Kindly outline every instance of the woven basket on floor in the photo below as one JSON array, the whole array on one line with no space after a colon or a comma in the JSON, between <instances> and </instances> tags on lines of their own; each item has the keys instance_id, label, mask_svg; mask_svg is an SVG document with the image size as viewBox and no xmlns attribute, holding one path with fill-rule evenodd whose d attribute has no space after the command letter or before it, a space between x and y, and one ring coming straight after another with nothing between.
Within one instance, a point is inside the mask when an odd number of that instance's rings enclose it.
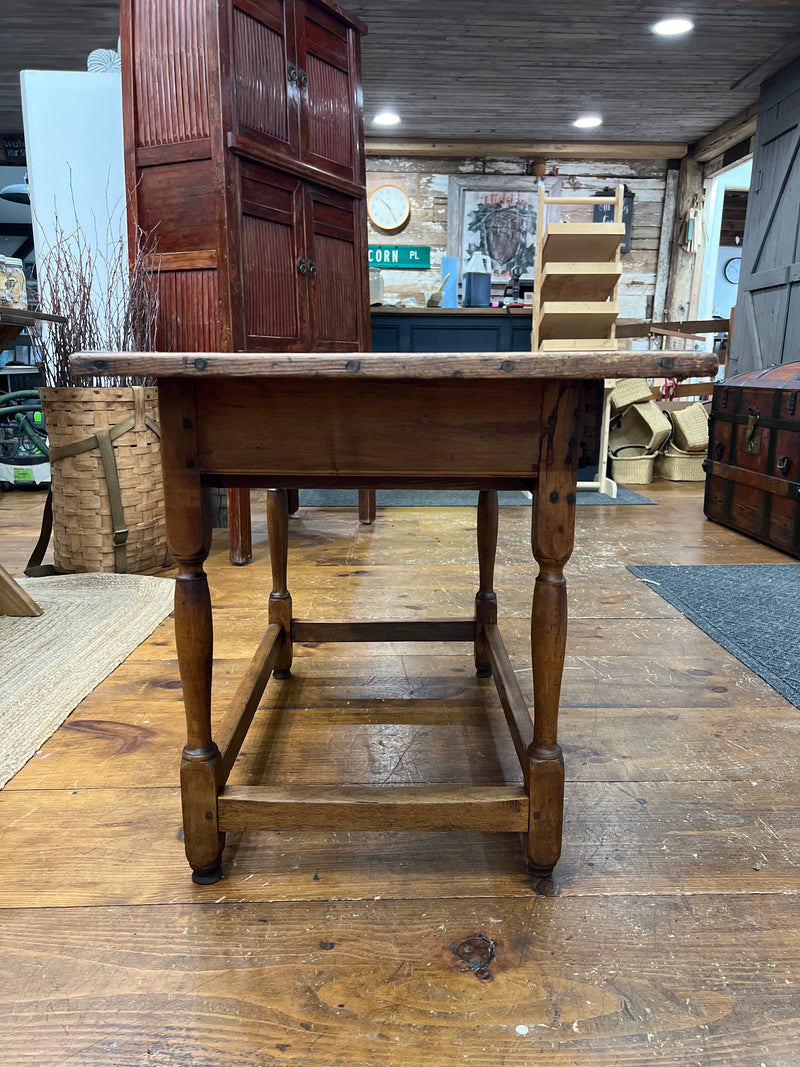
<instances>
[{"instance_id":1,"label":"woven basket on floor","mask_svg":"<svg viewBox=\"0 0 800 1067\"><path fill-rule=\"evenodd\" d=\"M616 414L635 403L649 402L652 398L650 387L645 379L624 379L616 382L609 396L612 412Z\"/></svg>"},{"instance_id":2,"label":"woven basket on floor","mask_svg":"<svg viewBox=\"0 0 800 1067\"><path fill-rule=\"evenodd\" d=\"M162 568L167 560L160 441L157 419L157 389L138 386L114 388L41 388L40 393L49 442L53 507L53 550L56 569L71 572L96 572L141 573Z\"/></svg>"},{"instance_id":3,"label":"woven basket on floor","mask_svg":"<svg viewBox=\"0 0 800 1067\"><path fill-rule=\"evenodd\" d=\"M706 456L706 452L688 452L677 448L671 441L665 451L656 457L655 468L656 475L667 480L684 481L705 481L705 474L703 467L703 463Z\"/></svg>"},{"instance_id":4,"label":"woven basket on floor","mask_svg":"<svg viewBox=\"0 0 800 1067\"><path fill-rule=\"evenodd\" d=\"M694 403L686 407L669 411L673 426L672 442L681 452L705 452L708 446L709 434L707 409L700 403Z\"/></svg>"},{"instance_id":5,"label":"woven basket on floor","mask_svg":"<svg viewBox=\"0 0 800 1067\"><path fill-rule=\"evenodd\" d=\"M656 453L669 437L672 429L670 421L655 401L651 400L644 403L636 403L624 409L621 414L615 417L612 422L609 435L609 451L615 452L622 448L641 445L647 453Z\"/></svg>"},{"instance_id":6,"label":"woven basket on floor","mask_svg":"<svg viewBox=\"0 0 800 1067\"><path fill-rule=\"evenodd\" d=\"M611 476L614 481L624 484L648 484L652 481L653 475L655 455L640 445L626 445L609 452L611 464Z\"/></svg>"}]
</instances>

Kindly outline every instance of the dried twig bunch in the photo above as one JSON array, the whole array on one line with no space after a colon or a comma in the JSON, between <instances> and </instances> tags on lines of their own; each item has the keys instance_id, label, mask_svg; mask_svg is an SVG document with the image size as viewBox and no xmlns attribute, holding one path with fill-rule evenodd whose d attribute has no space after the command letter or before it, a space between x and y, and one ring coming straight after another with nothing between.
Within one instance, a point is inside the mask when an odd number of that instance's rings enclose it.
<instances>
[{"instance_id":1,"label":"dried twig bunch","mask_svg":"<svg viewBox=\"0 0 800 1067\"><path fill-rule=\"evenodd\" d=\"M114 377L86 379L72 377L69 368L69 358L79 351L152 351L155 344L155 329L158 306L157 273L153 271L156 247L155 234L137 233L137 247L129 257L125 237L110 235L105 242L90 241L81 228L66 234L57 218L53 244L38 261L40 288L38 307L41 312L65 317L66 323L47 323L38 332L39 366L45 386L121 386L141 383L140 379Z\"/></svg>"}]
</instances>

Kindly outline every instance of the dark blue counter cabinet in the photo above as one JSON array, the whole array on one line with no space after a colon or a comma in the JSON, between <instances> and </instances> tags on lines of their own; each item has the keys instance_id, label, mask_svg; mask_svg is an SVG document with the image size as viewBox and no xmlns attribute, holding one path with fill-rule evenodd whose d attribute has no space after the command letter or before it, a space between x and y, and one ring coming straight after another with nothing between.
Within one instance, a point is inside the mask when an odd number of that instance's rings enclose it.
<instances>
[{"instance_id":1,"label":"dark blue counter cabinet","mask_svg":"<svg viewBox=\"0 0 800 1067\"><path fill-rule=\"evenodd\" d=\"M371 312L371 328L372 348L373 352L456 352L531 351L532 312L525 308L506 309L478 308L434 309L416 308L372 307Z\"/></svg>"}]
</instances>

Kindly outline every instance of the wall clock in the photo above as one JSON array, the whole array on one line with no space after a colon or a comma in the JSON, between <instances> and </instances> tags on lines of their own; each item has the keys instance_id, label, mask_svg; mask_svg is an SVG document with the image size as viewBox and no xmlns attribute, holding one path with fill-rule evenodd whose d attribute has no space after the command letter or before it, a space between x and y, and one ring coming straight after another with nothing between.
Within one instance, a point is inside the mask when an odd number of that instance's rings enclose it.
<instances>
[{"instance_id":1,"label":"wall clock","mask_svg":"<svg viewBox=\"0 0 800 1067\"><path fill-rule=\"evenodd\" d=\"M733 257L726 262L724 268L724 275L727 281L733 284L738 283L740 275L740 269L741 261L740 257Z\"/></svg>"},{"instance_id":2,"label":"wall clock","mask_svg":"<svg viewBox=\"0 0 800 1067\"><path fill-rule=\"evenodd\" d=\"M373 225L380 230L388 231L395 230L404 225L410 216L410 201L408 196L401 187L391 184L384 184L375 188L370 194L367 201L368 216Z\"/></svg>"}]
</instances>

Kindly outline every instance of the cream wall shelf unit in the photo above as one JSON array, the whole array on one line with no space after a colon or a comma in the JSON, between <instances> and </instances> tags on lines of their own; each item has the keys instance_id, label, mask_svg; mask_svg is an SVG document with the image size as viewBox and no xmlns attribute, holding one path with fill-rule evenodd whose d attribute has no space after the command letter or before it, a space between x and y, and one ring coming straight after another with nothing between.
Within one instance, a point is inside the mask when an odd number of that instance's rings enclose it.
<instances>
[{"instance_id":1,"label":"cream wall shelf unit","mask_svg":"<svg viewBox=\"0 0 800 1067\"><path fill-rule=\"evenodd\" d=\"M543 266L541 278L541 302L546 303L552 301L605 301L611 299L620 279L621 273L621 264L617 262L597 263L575 262L554 262Z\"/></svg>"},{"instance_id":2,"label":"cream wall shelf unit","mask_svg":"<svg viewBox=\"0 0 800 1067\"><path fill-rule=\"evenodd\" d=\"M533 351L616 349L615 325L619 312L617 293L621 270L621 244L625 231L622 215L624 187L619 185L613 198L548 196L541 184L538 197L537 238L534 286ZM614 206L613 222L547 221L547 215L550 205L585 206L609 203Z\"/></svg>"},{"instance_id":3,"label":"cream wall shelf unit","mask_svg":"<svg viewBox=\"0 0 800 1067\"><path fill-rule=\"evenodd\" d=\"M534 354L571 350L617 350L616 321L619 314L618 286L621 275L621 245L625 232L622 216L624 187L618 185L614 198L547 196L541 183L538 196L537 243L535 266L532 348ZM592 482L579 482L577 488L597 490L613 497L617 496L617 485L605 474L610 420L610 395L612 383L606 382L600 434L598 474ZM547 217L549 205L567 206L609 204L614 205L613 222L548 221Z\"/></svg>"}]
</instances>

